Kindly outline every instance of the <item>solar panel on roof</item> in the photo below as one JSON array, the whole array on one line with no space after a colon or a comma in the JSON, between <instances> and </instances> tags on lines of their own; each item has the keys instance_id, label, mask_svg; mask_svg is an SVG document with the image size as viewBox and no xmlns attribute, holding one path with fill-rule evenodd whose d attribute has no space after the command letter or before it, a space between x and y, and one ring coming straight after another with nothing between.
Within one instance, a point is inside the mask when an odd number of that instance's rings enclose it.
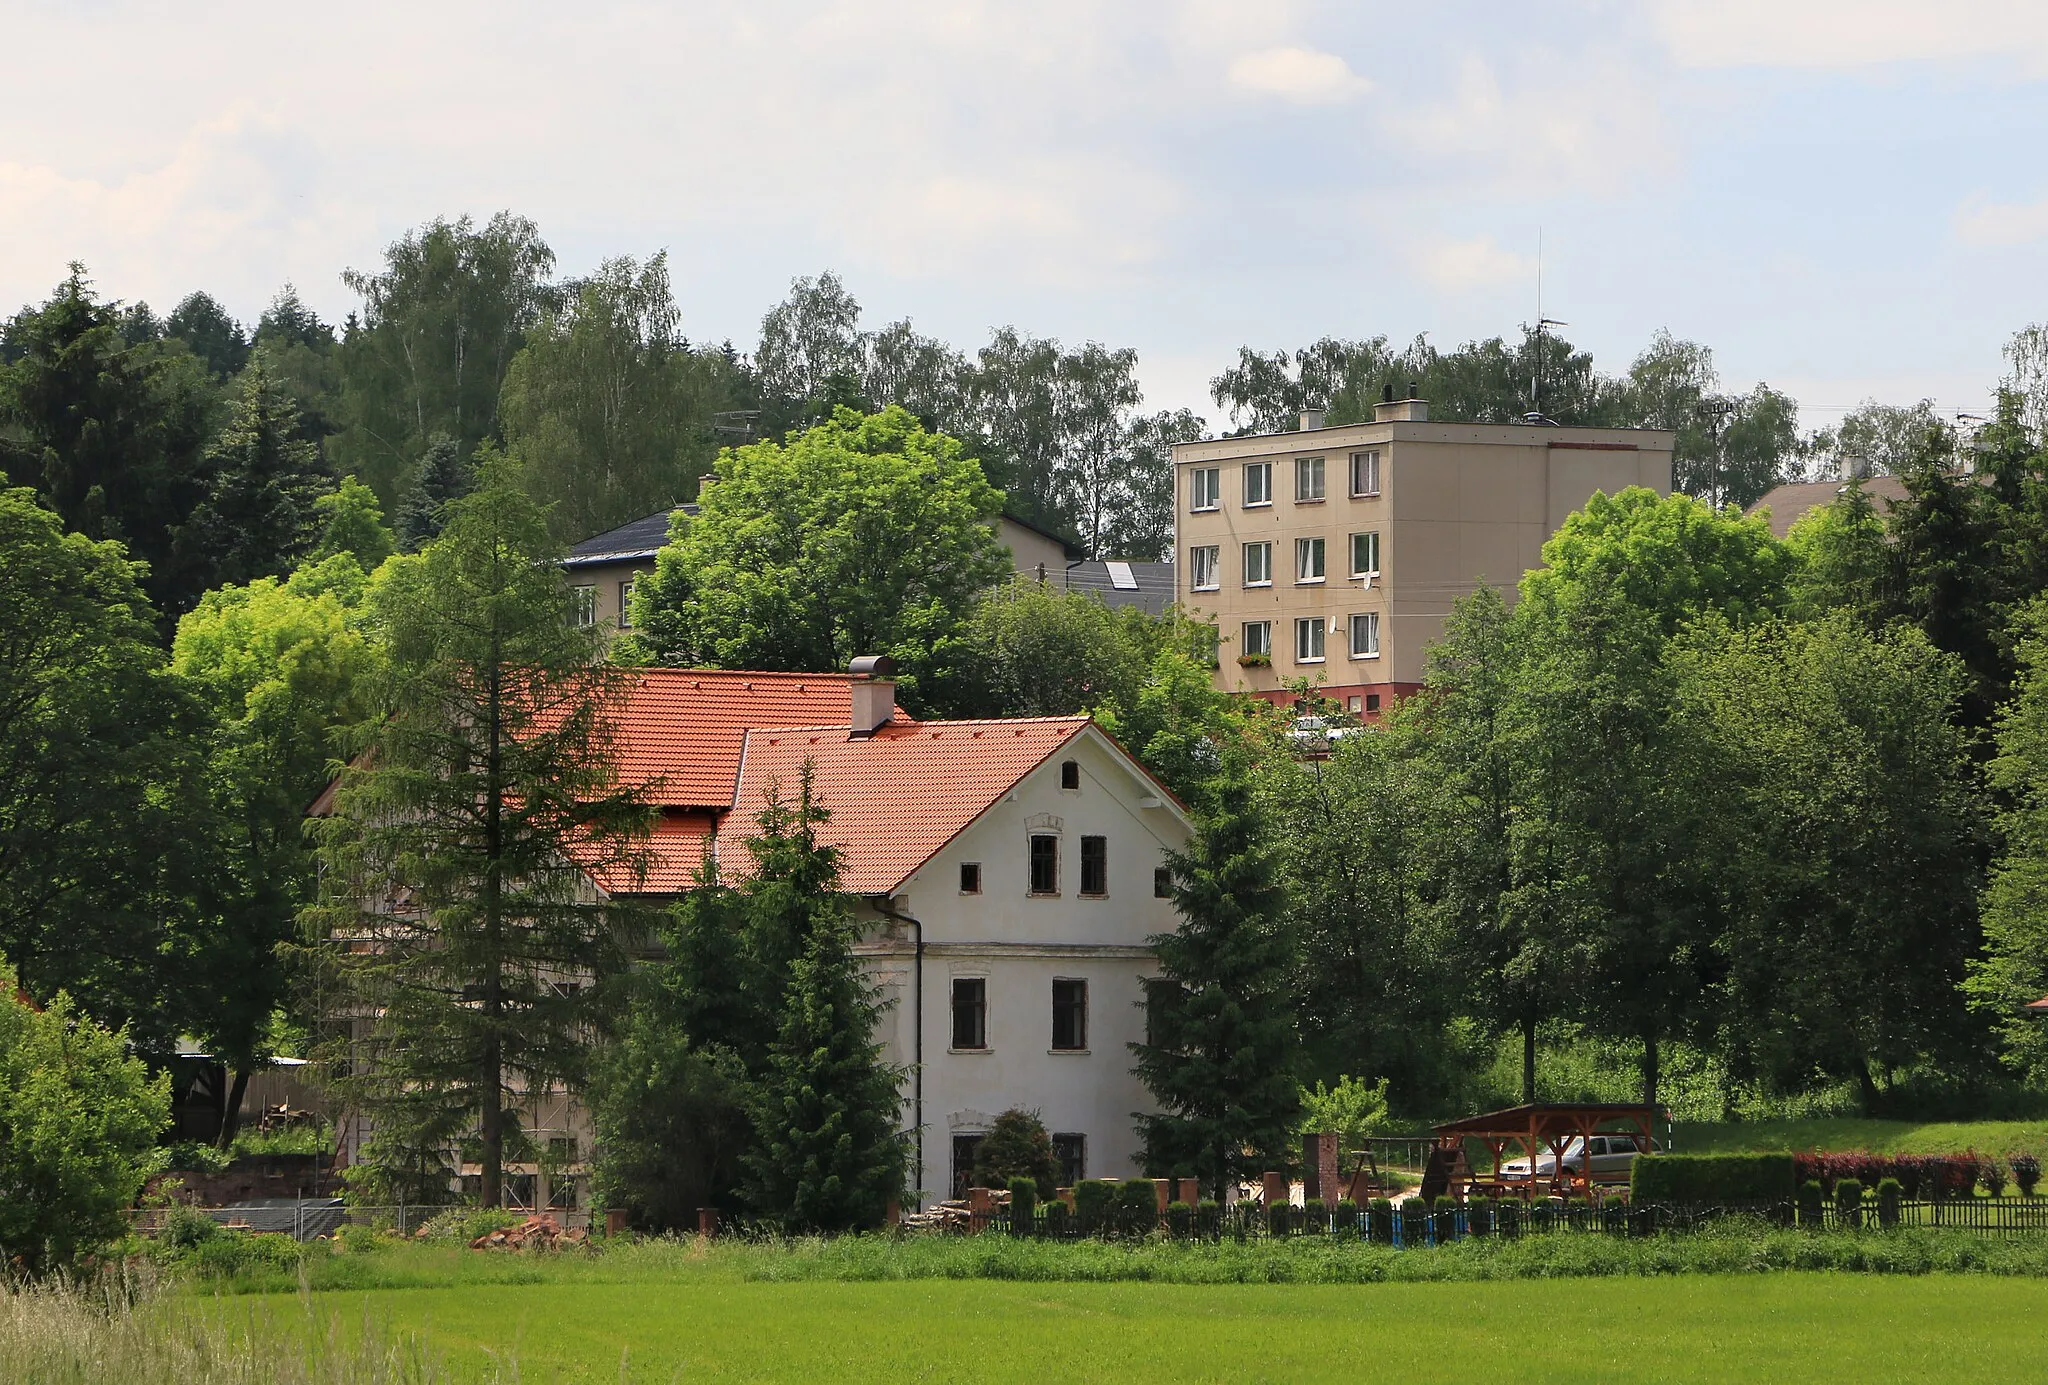
<instances>
[{"instance_id":1,"label":"solar panel on roof","mask_svg":"<svg viewBox=\"0 0 2048 1385\"><path fill-rule=\"evenodd\" d=\"M1139 588L1136 577L1129 563L1120 561L1107 561L1105 564L1113 589L1134 591Z\"/></svg>"}]
</instances>

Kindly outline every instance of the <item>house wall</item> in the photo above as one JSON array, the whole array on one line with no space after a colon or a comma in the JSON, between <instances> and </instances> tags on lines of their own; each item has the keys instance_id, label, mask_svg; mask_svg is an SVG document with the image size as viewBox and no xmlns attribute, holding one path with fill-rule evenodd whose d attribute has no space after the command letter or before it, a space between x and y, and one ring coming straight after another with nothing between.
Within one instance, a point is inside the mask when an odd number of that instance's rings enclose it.
<instances>
[{"instance_id":1,"label":"house wall","mask_svg":"<svg viewBox=\"0 0 2048 1385\"><path fill-rule=\"evenodd\" d=\"M595 622L619 629L621 586L653 572L654 560L650 558L643 560L629 560L611 563L577 565L568 568L568 580L572 587L591 586L594 590Z\"/></svg>"},{"instance_id":2,"label":"house wall","mask_svg":"<svg viewBox=\"0 0 2048 1385\"><path fill-rule=\"evenodd\" d=\"M954 1136L984 1133L997 1115L1012 1107L1038 1111L1048 1131L1084 1135L1084 1177L1130 1177L1140 1172L1133 1113L1152 1108L1149 1094L1133 1073L1129 1044L1143 1039L1143 980L1158 973L1146 939L1176 926L1170 901L1154 897L1154 870L1166 849L1185 845L1186 828L1170 806L1140 807L1159 790L1137 777L1101 734L1090 731L1038 770L910 879L891 907L923 924L923 1129L913 1181L932 1200L951 1195ZM883 1025L889 1060L909 1068L917 1058L915 931L876 915L879 931L861 948L892 1005ZM1088 1032L1085 1052L1052 1051L1052 983L1056 977L1088 981ZM985 979L988 1047L978 1052L951 1049L951 982L968 976ZM1060 894L1041 898L1029 893L1029 837L1036 831L1060 836ZM1080 897L1080 837L1107 838L1108 893L1099 899ZM981 893L962 894L959 868L965 861L981 864ZM1081 766L1079 790L1061 789L1060 762L1072 758ZM915 1125L914 1083L905 1082L904 1126Z\"/></svg>"}]
</instances>

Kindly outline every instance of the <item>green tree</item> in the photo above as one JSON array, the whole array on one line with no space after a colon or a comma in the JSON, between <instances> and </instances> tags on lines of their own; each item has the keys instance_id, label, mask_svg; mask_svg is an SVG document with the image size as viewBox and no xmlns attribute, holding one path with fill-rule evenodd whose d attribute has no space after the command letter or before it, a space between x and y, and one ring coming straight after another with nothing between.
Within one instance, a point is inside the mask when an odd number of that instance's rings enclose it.
<instances>
[{"instance_id":1,"label":"green tree","mask_svg":"<svg viewBox=\"0 0 2048 1385\"><path fill-rule=\"evenodd\" d=\"M253 335L251 361L259 364L298 405L300 438L321 448L325 458L328 441L341 427L340 375L335 332L302 301L294 287L289 283L282 288L261 317Z\"/></svg>"},{"instance_id":2,"label":"green tree","mask_svg":"<svg viewBox=\"0 0 2048 1385\"><path fill-rule=\"evenodd\" d=\"M1787 476L1798 450L1797 406L1789 397L1761 383L1745 395L1723 394L1710 348L1660 332L1634 363L1621 386L1626 423L1675 431L1673 488L1720 506L1746 507Z\"/></svg>"},{"instance_id":3,"label":"green tree","mask_svg":"<svg viewBox=\"0 0 2048 1385\"><path fill-rule=\"evenodd\" d=\"M1312 1087L1303 1087L1300 1092L1301 1116L1298 1130L1303 1134L1334 1132L1340 1136L1340 1151L1359 1149L1364 1141L1384 1129L1389 1122L1387 1079L1382 1078L1371 1084L1360 1078L1340 1074L1334 1089L1319 1081Z\"/></svg>"},{"instance_id":4,"label":"green tree","mask_svg":"<svg viewBox=\"0 0 2048 1385\"><path fill-rule=\"evenodd\" d=\"M480 228L468 218L435 219L387 247L383 266L375 271L347 270L343 281L363 299L362 313L347 323L338 355L344 428L329 448L335 471L352 471L370 484L387 507L395 507L411 488L419 461L437 433L453 439L458 457L469 457L495 430L503 381L528 332L552 300L553 256L533 222L502 211Z\"/></svg>"},{"instance_id":5,"label":"green tree","mask_svg":"<svg viewBox=\"0 0 2048 1385\"><path fill-rule=\"evenodd\" d=\"M2001 800L1995 823L1999 847L1981 903L1984 952L1972 961L1965 988L1970 1001L1997 1025L2006 1061L2035 1082L2048 1076L2048 1034L2038 1018L2021 1008L2048 995L2048 600L2037 600L2024 611L2016 626L2021 637L2016 650L2019 673L2012 698L2000 712L1996 729L1996 755L1988 766L1988 778Z\"/></svg>"},{"instance_id":6,"label":"green tree","mask_svg":"<svg viewBox=\"0 0 2048 1385\"><path fill-rule=\"evenodd\" d=\"M123 1238L130 1231L126 1215L155 1166L155 1143L169 1123L169 1074L150 1077L145 1063L130 1053L127 1032L110 1032L79 1012L61 992L41 1010L22 1000L13 970L0 963L0 1134L0 1257L32 1278L79 1269L83 1258Z\"/></svg>"},{"instance_id":7,"label":"green tree","mask_svg":"<svg viewBox=\"0 0 2048 1385\"><path fill-rule=\"evenodd\" d=\"M372 571L395 551L395 537L385 522L374 492L351 475L343 477L336 489L316 498L313 506L320 525L320 535L309 557L315 563L338 554L349 554L365 572Z\"/></svg>"},{"instance_id":8,"label":"green tree","mask_svg":"<svg viewBox=\"0 0 2048 1385\"><path fill-rule=\"evenodd\" d=\"M921 683L926 702L953 716L1070 715L1110 704L1131 705L1157 654L1170 647L1191 647L1197 629L1189 622L1151 616L1137 607L1111 608L1093 594L1068 592L1021 577L982 595L942 660L944 668Z\"/></svg>"},{"instance_id":9,"label":"green tree","mask_svg":"<svg viewBox=\"0 0 2048 1385\"><path fill-rule=\"evenodd\" d=\"M1264 700L1239 697L1215 688L1212 659L1194 657L1184 647L1168 646L1155 654L1143 680L1127 703L1117 699L1096 708L1096 720L1177 796L1198 811L1206 811L1214 801L1226 765L1245 766L1248 774L1283 751L1279 733L1280 712Z\"/></svg>"},{"instance_id":10,"label":"green tree","mask_svg":"<svg viewBox=\"0 0 2048 1385\"><path fill-rule=\"evenodd\" d=\"M241 392L205 458L212 477L208 494L196 507L177 538L221 584L238 584L287 571L314 543L318 534L318 498L333 484L321 465L317 448L299 436L297 408L258 361L241 378Z\"/></svg>"},{"instance_id":11,"label":"green tree","mask_svg":"<svg viewBox=\"0 0 2048 1385\"><path fill-rule=\"evenodd\" d=\"M731 405L736 384L724 355L715 350L694 350L680 337L665 252L640 265L628 257L606 261L591 278L573 283L563 310L543 316L508 372L500 405L508 451L519 460L527 489L542 503L553 502L552 523L559 536L575 540L694 498L699 476L715 456L713 416Z\"/></svg>"},{"instance_id":12,"label":"green tree","mask_svg":"<svg viewBox=\"0 0 2048 1385\"><path fill-rule=\"evenodd\" d=\"M834 670L863 654L891 654L906 671L906 696L915 697L917 677L933 666L938 646L955 635L974 600L1008 570L991 526L1001 499L951 437L927 433L906 411L894 407L865 419L847 410L782 444L762 442L725 453L697 518L678 524L651 577L635 588L635 645L640 653L662 663L779 670Z\"/></svg>"},{"instance_id":13,"label":"green tree","mask_svg":"<svg viewBox=\"0 0 2048 1385\"><path fill-rule=\"evenodd\" d=\"M476 483L474 474L454 438L437 434L429 441L413 481L396 513L397 540L405 552L414 552L441 533L450 505L469 493Z\"/></svg>"},{"instance_id":14,"label":"green tree","mask_svg":"<svg viewBox=\"0 0 2048 1385\"><path fill-rule=\"evenodd\" d=\"M827 270L814 278L793 278L788 297L765 315L753 364L756 382L766 408L764 422L771 436L830 420L838 407L858 403L863 409L894 401L865 400L861 389L866 365L866 339L859 329L860 306L836 275Z\"/></svg>"},{"instance_id":15,"label":"green tree","mask_svg":"<svg viewBox=\"0 0 2048 1385\"><path fill-rule=\"evenodd\" d=\"M384 1158L400 1176L433 1167L444 1151L473 1136L482 1170L482 1203L499 1205L506 1152L521 1099L583 1078L592 1032L634 921L590 887L593 879L630 878L644 867L648 814L635 787L618 783L610 742L618 680L599 660L598 635L569 623L570 596L541 512L520 494L501 464L488 469L478 490L452 506L446 531L414 560L387 564L372 595L372 615L388 659L370 692L382 714L363 728L321 831L323 904L307 916L324 945L315 949L345 1011L363 1016L344 1090L377 1124Z\"/></svg>"},{"instance_id":16,"label":"green tree","mask_svg":"<svg viewBox=\"0 0 2048 1385\"><path fill-rule=\"evenodd\" d=\"M196 291L183 298L161 325L164 337L180 341L200 360L217 379L225 380L239 373L249 359L250 343L242 327L213 296L203 291Z\"/></svg>"},{"instance_id":17,"label":"green tree","mask_svg":"<svg viewBox=\"0 0 2048 1385\"><path fill-rule=\"evenodd\" d=\"M1049 1199L1055 1195L1059 1171L1049 1135L1037 1112L1011 1108L999 1114L976 1150L972 1176L977 1187L1008 1188L1011 1178L1026 1177L1035 1180L1040 1198Z\"/></svg>"},{"instance_id":18,"label":"green tree","mask_svg":"<svg viewBox=\"0 0 2048 1385\"><path fill-rule=\"evenodd\" d=\"M1805 619L1833 610L1846 610L1873 629L1884 623L1892 609L1892 567L1885 524L1860 480L1852 480L1832 503L1809 510L1791 528L1785 540L1795 562L1788 580L1788 611Z\"/></svg>"},{"instance_id":19,"label":"green tree","mask_svg":"<svg viewBox=\"0 0 2048 1385\"><path fill-rule=\"evenodd\" d=\"M1146 1167L1160 1174L1192 1169L1222 1198L1222 1186L1231 1177L1286 1163L1297 1110L1295 1004L1288 984L1294 965L1281 917L1285 902L1265 824L1241 773L1223 776L1186 852L1168 855L1179 928L1150 940L1162 974L1147 987L1147 1041L1131 1045L1136 1069L1161 1111L1138 1116Z\"/></svg>"}]
</instances>

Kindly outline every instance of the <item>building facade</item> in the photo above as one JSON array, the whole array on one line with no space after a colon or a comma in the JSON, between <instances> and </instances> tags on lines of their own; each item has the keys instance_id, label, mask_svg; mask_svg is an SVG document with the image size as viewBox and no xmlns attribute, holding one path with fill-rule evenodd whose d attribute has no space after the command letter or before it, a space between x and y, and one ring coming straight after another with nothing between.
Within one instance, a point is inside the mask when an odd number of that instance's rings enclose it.
<instances>
[{"instance_id":1,"label":"building facade","mask_svg":"<svg viewBox=\"0 0 2048 1385\"><path fill-rule=\"evenodd\" d=\"M1374 422L1325 428L1318 414L1305 414L1301 431L1175 445L1176 599L1189 614L1217 625L1219 687L1283 699L1290 684L1306 677L1353 713L1372 713L1421 685L1426 647L1439 636L1454 601L1481 585L1492 585L1512 601L1521 573L1540 564L1542 543L1593 495L1637 485L1670 494L1674 434L1665 431L1431 421L1422 400L1410 399L1379 404Z\"/></svg>"}]
</instances>

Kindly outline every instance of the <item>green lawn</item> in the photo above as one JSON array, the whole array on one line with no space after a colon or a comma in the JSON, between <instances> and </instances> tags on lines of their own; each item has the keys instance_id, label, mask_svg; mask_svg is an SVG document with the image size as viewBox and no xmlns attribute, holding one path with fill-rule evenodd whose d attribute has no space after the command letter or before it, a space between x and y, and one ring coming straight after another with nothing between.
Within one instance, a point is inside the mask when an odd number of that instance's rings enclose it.
<instances>
[{"instance_id":1,"label":"green lawn","mask_svg":"<svg viewBox=\"0 0 2048 1385\"><path fill-rule=\"evenodd\" d=\"M1702 1153L1811 1150L1927 1154L1958 1152L1970 1149L2002 1157L2017 1150L2048 1154L2048 1121L1919 1122L1850 1118L1675 1124L1672 1134L1673 1148L1681 1152Z\"/></svg>"},{"instance_id":2,"label":"green lawn","mask_svg":"<svg viewBox=\"0 0 2048 1385\"><path fill-rule=\"evenodd\" d=\"M350 1328L372 1319L420 1337L454 1379L517 1379L525 1382L725 1380L860 1381L1357 1381L1500 1377L1648 1381L1900 1381L2029 1378L2038 1367L2048 1281L1980 1278L1781 1274L1362 1286L1035 1284L998 1282L746 1283L691 1276L611 1285L585 1282L332 1292L314 1295L313 1312ZM302 1307L287 1296L227 1300L218 1311L259 1314L278 1324L303 1322Z\"/></svg>"}]
</instances>

